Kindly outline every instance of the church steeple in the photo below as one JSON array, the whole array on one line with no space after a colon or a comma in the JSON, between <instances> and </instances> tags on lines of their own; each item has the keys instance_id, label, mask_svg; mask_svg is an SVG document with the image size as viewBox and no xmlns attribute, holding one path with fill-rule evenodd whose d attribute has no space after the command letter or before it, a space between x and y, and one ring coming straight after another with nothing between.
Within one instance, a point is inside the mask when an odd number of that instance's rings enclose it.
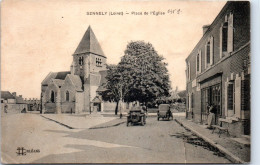
<instances>
[{"instance_id":1,"label":"church steeple","mask_svg":"<svg viewBox=\"0 0 260 165\"><path fill-rule=\"evenodd\" d=\"M89 26L83 37L80 42L74 54L75 55L86 53L93 53L93 54L101 56L106 58L100 45L91 27Z\"/></svg>"},{"instance_id":2,"label":"church steeple","mask_svg":"<svg viewBox=\"0 0 260 165\"><path fill-rule=\"evenodd\" d=\"M90 26L89 26L87 30L81 40L76 50L73 55L73 64L71 68L71 73L76 74L74 75L79 75L82 80L82 82L85 82L89 77L90 73L93 74L97 73L101 70L105 70L106 68L106 58L96 37Z\"/></svg>"}]
</instances>

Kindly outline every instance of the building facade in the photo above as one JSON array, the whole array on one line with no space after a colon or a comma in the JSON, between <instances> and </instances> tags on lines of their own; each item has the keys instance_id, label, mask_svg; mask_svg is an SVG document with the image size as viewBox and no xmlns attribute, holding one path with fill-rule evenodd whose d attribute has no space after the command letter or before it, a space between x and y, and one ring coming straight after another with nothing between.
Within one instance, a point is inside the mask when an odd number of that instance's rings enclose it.
<instances>
[{"instance_id":1,"label":"building facade","mask_svg":"<svg viewBox=\"0 0 260 165\"><path fill-rule=\"evenodd\" d=\"M40 111L41 109L41 103L39 99L35 98L28 98L30 99L25 98L23 102L26 104L27 104L28 108L28 111Z\"/></svg>"},{"instance_id":2,"label":"building facade","mask_svg":"<svg viewBox=\"0 0 260 165\"><path fill-rule=\"evenodd\" d=\"M234 136L239 136L242 134L250 134L250 6L249 2L235 2L229 1L223 8L212 23L213 24L203 26L203 36L189 55L186 60L186 88L187 92L186 107L186 117L193 120L194 122L207 123L208 110L207 105L212 104L217 108L216 123L218 123L220 118L229 121L229 133Z\"/></svg>"},{"instance_id":3,"label":"building facade","mask_svg":"<svg viewBox=\"0 0 260 165\"><path fill-rule=\"evenodd\" d=\"M28 109L28 107L26 103L25 103L23 98L22 95L17 95L16 92L12 92L12 93L8 91L1 91L1 106L2 114L5 108L6 110L6 112L9 113L19 113L23 110L27 111Z\"/></svg>"},{"instance_id":4,"label":"building facade","mask_svg":"<svg viewBox=\"0 0 260 165\"><path fill-rule=\"evenodd\" d=\"M70 71L60 72L50 72L42 82L41 85L41 91L42 113L78 113L94 111L96 112L101 111L105 111L107 107L113 110L117 104L108 102L103 102L101 97L98 94L99 90L103 90L102 85L104 84L106 73L106 58L96 37L90 26L89 26L73 55L73 59L72 63L70 67Z\"/></svg>"}]
</instances>

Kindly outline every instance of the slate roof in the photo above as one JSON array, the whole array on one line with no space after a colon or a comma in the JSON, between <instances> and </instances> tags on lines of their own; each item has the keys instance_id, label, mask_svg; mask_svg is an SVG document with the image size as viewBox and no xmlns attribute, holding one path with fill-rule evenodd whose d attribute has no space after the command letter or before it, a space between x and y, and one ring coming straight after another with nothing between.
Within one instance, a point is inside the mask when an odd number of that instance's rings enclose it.
<instances>
[{"instance_id":1,"label":"slate roof","mask_svg":"<svg viewBox=\"0 0 260 165\"><path fill-rule=\"evenodd\" d=\"M56 79L58 79L65 80L66 76L72 72L69 71L66 71L62 72L57 72L57 74L55 78Z\"/></svg>"},{"instance_id":2,"label":"slate roof","mask_svg":"<svg viewBox=\"0 0 260 165\"><path fill-rule=\"evenodd\" d=\"M82 82L79 76L78 75L74 75L68 74L68 76L72 82L72 83L75 87L77 92L78 91L83 91L82 88Z\"/></svg>"},{"instance_id":3,"label":"slate roof","mask_svg":"<svg viewBox=\"0 0 260 165\"><path fill-rule=\"evenodd\" d=\"M69 74L71 73L69 71L65 71L63 72L50 72L42 82L41 84L44 85L48 85L49 81L52 79L56 79L65 80L65 79L68 73Z\"/></svg>"},{"instance_id":4,"label":"slate roof","mask_svg":"<svg viewBox=\"0 0 260 165\"><path fill-rule=\"evenodd\" d=\"M89 52L91 53L105 57L105 56L101 47L95 35L90 26L89 26L83 37L80 42L75 52L73 53L76 54L89 53Z\"/></svg>"},{"instance_id":5,"label":"slate roof","mask_svg":"<svg viewBox=\"0 0 260 165\"><path fill-rule=\"evenodd\" d=\"M10 99L15 99L15 97L8 91L1 91L1 98L5 100Z\"/></svg>"},{"instance_id":6,"label":"slate roof","mask_svg":"<svg viewBox=\"0 0 260 165\"><path fill-rule=\"evenodd\" d=\"M49 81L57 76L57 72L50 72L42 82L41 84L44 85L48 85Z\"/></svg>"}]
</instances>

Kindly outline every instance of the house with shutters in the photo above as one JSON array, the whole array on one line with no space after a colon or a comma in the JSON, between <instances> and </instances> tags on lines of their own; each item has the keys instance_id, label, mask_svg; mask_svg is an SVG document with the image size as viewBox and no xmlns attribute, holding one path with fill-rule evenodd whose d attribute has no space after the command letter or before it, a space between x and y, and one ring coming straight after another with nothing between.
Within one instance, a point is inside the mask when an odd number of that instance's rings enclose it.
<instances>
[{"instance_id":1,"label":"house with shutters","mask_svg":"<svg viewBox=\"0 0 260 165\"><path fill-rule=\"evenodd\" d=\"M108 110L114 110L116 105L115 103L106 102L102 101L101 97L98 93L106 89L102 86L105 82L106 70L106 62L107 58L104 53L95 35L90 26L89 26L83 37L80 42L73 55L73 59L72 63L70 67L70 71L54 72L50 72L41 83L41 105L42 113L81 113L93 111L96 112Z\"/></svg>"},{"instance_id":2,"label":"house with shutters","mask_svg":"<svg viewBox=\"0 0 260 165\"><path fill-rule=\"evenodd\" d=\"M229 131L232 136L239 136L245 134L250 134L250 51L250 2L228 1L211 24L203 26L203 35L192 51L186 59L186 110L186 118L187 118L199 123L207 123L208 112L207 105L213 104L217 110L216 119L216 123L219 124L220 119L226 121L229 125Z\"/></svg>"}]
</instances>

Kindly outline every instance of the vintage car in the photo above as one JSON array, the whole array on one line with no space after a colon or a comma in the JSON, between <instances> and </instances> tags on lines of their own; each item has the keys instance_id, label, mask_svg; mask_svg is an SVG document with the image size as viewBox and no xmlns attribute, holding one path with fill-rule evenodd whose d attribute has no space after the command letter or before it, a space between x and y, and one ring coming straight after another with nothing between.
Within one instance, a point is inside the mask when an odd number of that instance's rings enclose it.
<instances>
[{"instance_id":1,"label":"vintage car","mask_svg":"<svg viewBox=\"0 0 260 165\"><path fill-rule=\"evenodd\" d=\"M135 107L133 108L129 111L129 112L127 116L127 126L129 126L129 123L134 124L141 124L143 127L146 123L146 115L143 109L141 108L143 107Z\"/></svg>"},{"instance_id":2,"label":"vintage car","mask_svg":"<svg viewBox=\"0 0 260 165\"><path fill-rule=\"evenodd\" d=\"M157 113L157 116L158 122L160 118L169 120L171 117L173 120L173 116L172 113L170 109L170 105L168 104L160 104L159 107L159 109Z\"/></svg>"}]
</instances>

